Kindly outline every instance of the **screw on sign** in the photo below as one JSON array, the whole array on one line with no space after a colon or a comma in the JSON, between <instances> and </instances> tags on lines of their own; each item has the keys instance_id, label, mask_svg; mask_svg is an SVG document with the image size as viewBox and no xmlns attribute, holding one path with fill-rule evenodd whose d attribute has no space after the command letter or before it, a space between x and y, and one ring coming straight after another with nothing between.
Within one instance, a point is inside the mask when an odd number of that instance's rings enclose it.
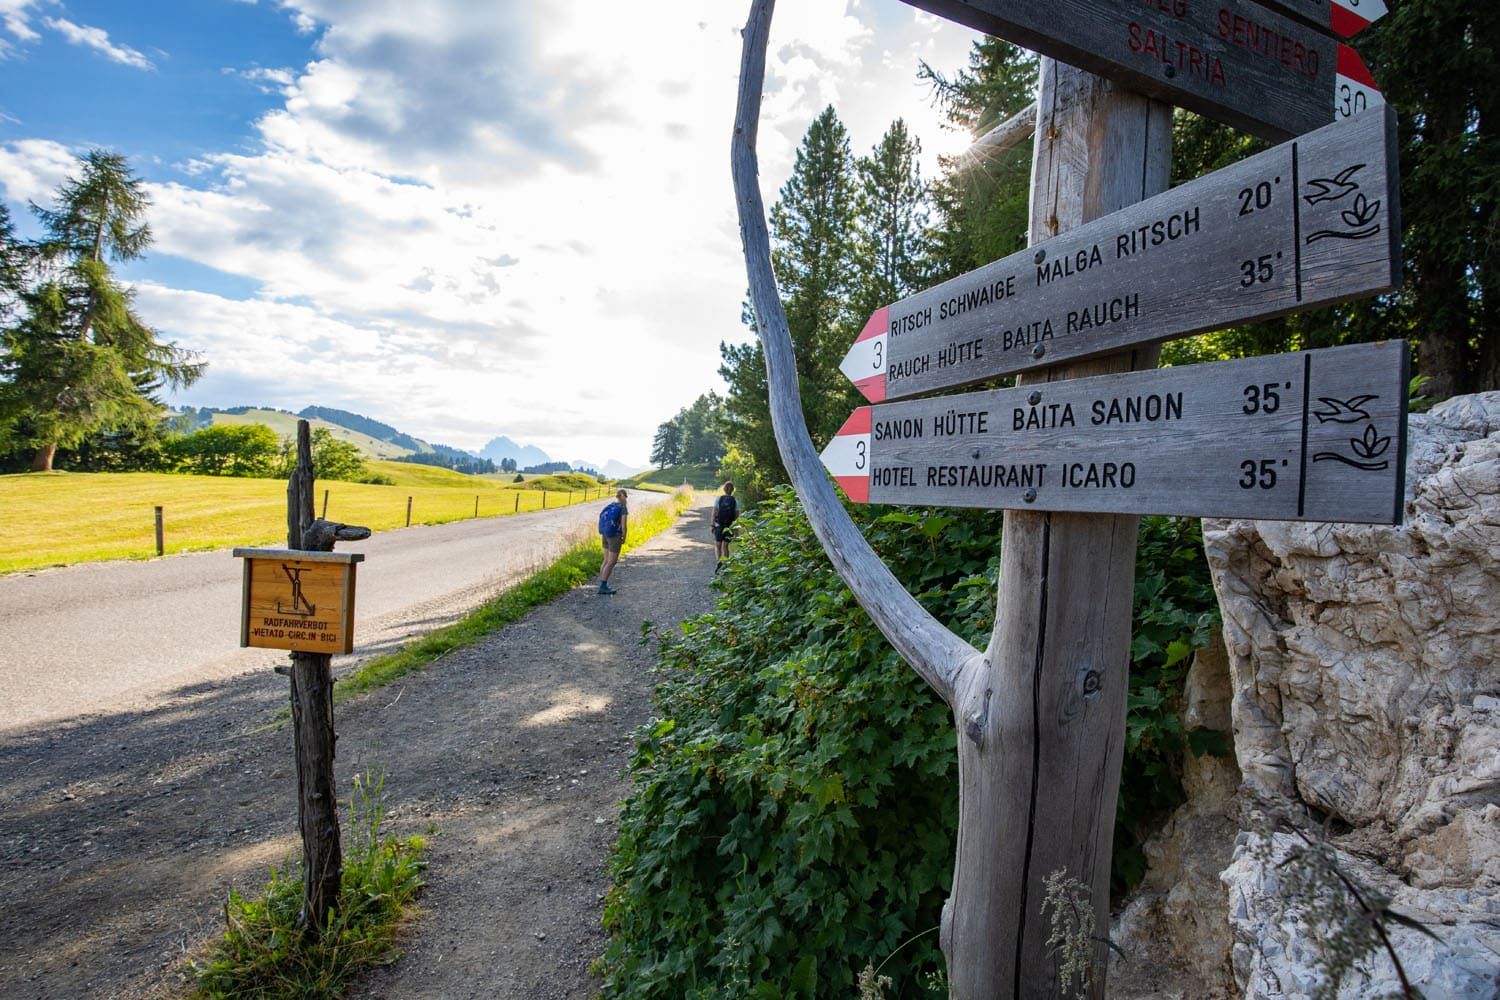
<instances>
[{"instance_id":1,"label":"screw on sign","mask_svg":"<svg viewBox=\"0 0 1500 1000\"><path fill-rule=\"evenodd\" d=\"M1400 279L1399 215L1394 114L1385 107L1321 129L874 311L840 366L867 399L879 403L1190 334L1391 290Z\"/></svg>"},{"instance_id":2,"label":"screw on sign","mask_svg":"<svg viewBox=\"0 0 1500 1000\"><path fill-rule=\"evenodd\" d=\"M821 455L847 497L858 502L1113 513L1157 514L1396 524L1402 515L1408 360L1405 342L1384 342L896 402L857 408Z\"/></svg>"},{"instance_id":3,"label":"screw on sign","mask_svg":"<svg viewBox=\"0 0 1500 1000\"><path fill-rule=\"evenodd\" d=\"M1356 52L1330 36L1331 10L1318 28L1251 0L1220 0L1212 5L1180 0L1049 0L904 0L915 6L1115 81L1133 91L1166 101L1275 141L1286 140L1381 100ZM1364 1L1340 0L1347 10L1364 6ZM1354 23L1340 14L1338 23L1347 27Z\"/></svg>"}]
</instances>

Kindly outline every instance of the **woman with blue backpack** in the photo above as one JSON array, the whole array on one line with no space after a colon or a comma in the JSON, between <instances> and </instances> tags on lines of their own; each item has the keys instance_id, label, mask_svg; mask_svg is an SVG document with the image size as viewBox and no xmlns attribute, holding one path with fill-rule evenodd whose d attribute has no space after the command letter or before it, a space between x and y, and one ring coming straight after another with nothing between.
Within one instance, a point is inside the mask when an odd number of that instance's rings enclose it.
<instances>
[{"instance_id":1,"label":"woman with blue backpack","mask_svg":"<svg viewBox=\"0 0 1500 1000\"><path fill-rule=\"evenodd\" d=\"M603 596L618 592L607 584L611 573L617 563L626 537L628 516L627 491L622 488L617 491L616 500L608 504L600 513L598 527L604 554L600 572L598 593Z\"/></svg>"}]
</instances>

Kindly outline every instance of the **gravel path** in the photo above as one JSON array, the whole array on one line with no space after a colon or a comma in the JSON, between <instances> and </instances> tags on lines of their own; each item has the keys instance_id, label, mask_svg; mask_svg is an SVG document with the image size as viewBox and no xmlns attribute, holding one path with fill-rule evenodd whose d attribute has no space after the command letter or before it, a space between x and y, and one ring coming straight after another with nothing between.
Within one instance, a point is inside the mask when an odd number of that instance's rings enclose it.
<instances>
[{"instance_id":1,"label":"gravel path","mask_svg":"<svg viewBox=\"0 0 1500 1000\"><path fill-rule=\"evenodd\" d=\"M585 997L598 990L586 967L604 948L599 913L632 729L650 717L652 645L640 643L643 620L665 628L710 606L713 553L707 530L709 495L672 528L621 561L612 598L581 587L481 643L337 709L339 788L346 794L356 772L384 768L390 833L430 833L428 885L397 965L374 973L350 994L358 998ZM267 672L184 689L147 707L96 716L51 728L8 733L0 747L0 869L8 891L0 915L0 995L9 998L145 997L174 992L183 955L222 927L222 905L229 888L258 892L270 864L279 864L298 847L290 729L264 726L286 700L285 679Z\"/></svg>"}]
</instances>

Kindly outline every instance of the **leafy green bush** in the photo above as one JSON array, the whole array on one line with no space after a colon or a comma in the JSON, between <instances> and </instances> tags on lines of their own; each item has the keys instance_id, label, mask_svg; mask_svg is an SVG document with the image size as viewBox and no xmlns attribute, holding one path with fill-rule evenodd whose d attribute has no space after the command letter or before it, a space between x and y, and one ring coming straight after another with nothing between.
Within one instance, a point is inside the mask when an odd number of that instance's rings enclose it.
<instances>
[{"instance_id":1,"label":"leafy green bush","mask_svg":"<svg viewBox=\"0 0 1500 1000\"><path fill-rule=\"evenodd\" d=\"M884 641L832 569L789 490L782 489L743 518L735 554L723 567L716 611L688 622L662 642L658 718L639 732L604 917L613 937L599 964L607 996L636 998L799 997L855 995L857 972L872 962L897 983L889 997L922 997L942 963L933 929L950 886L957 818L955 736L949 712ZM992 629L1001 517L995 512L855 508L866 536L910 591L955 632L982 648ZM1183 744L1176 713L1183 661L1176 643L1204 639L1213 614L1171 603L1184 578L1193 582L1194 522L1146 519L1141 570L1152 580L1161 561L1162 586L1145 586L1150 641L1139 643L1142 689L1132 688L1133 749L1127 762L1127 784L1174 785L1175 770L1149 770ZM1128 796L1133 809L1155 808L1160 797Z\"/></svg>"},{"instance_id":2,"label":"leafy green bush","mask_svg":"<svg viewBox=\"0 0 1500 1000\"><path fill-rule=\"evenodd\" d=\"M238 425L215 425L167 440L166 454L175 469L200 475L254 477L268 477L278 474L281 443L274 431L263 424L242 424Z\"/></svg>"}]
</instances>

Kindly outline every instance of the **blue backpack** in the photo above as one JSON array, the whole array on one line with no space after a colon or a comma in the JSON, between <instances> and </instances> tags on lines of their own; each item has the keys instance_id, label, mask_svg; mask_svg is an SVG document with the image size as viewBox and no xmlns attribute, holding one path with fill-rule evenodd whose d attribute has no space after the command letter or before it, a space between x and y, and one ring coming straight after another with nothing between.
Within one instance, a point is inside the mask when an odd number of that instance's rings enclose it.
<instances>
[{"instance_id":1,"label":"blue backpack","mask_svg":"<svg viewBox=\"0 0 1500 1000\"><path fill-rule=\"evenodd\" d=\"M610 503L600 512L598 524L598 531L602 536L611 537L621 536L621 521L625 508L619 502L615 501Z\"/></svg>"}]
</instances>

